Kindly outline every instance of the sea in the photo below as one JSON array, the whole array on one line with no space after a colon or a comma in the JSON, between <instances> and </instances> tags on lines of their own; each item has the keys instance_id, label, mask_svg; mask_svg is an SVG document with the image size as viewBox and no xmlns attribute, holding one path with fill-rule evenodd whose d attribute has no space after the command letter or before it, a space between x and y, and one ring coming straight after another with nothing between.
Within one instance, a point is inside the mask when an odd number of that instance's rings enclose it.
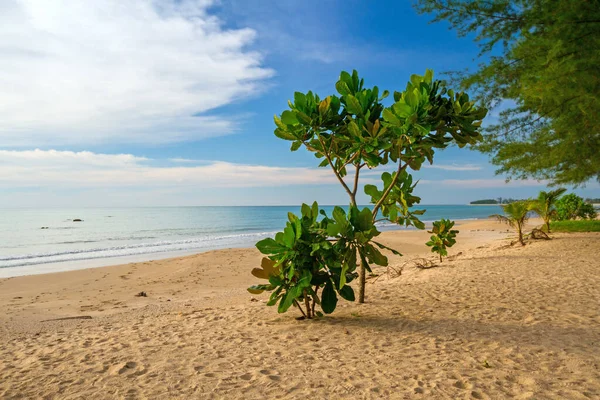
<instances>
[{"instance_id":1,"label":"sea","mask_svg":"<svg viewBox=\"0 0 600 400\"><path fill-rule=\"evenodd\" d=\"M101 208L61 209L30 209L24 208L0 209L0 278L119 264L129 262L145 261L197 253L216 249L250 247L263 238L271 237L285 226L288 212L299 214L300 206L256 206L222 207L199 206L195 207ZM458 220L482 219L502 211L499 206L439 205L424 205L417 208L427 210L421 219L425 222L430 222L443 218ZM406 229L390 224L381 224L380 230ZM334 206L324 206L325 210L330 216Z\"/></svg>"}]
</instances>

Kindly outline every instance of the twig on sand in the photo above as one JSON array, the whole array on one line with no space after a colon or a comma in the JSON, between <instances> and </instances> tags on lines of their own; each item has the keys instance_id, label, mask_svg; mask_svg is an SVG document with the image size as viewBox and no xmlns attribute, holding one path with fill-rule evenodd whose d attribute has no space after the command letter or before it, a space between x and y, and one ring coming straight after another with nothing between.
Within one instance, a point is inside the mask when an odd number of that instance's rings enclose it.
<instances>
[{"instance_id":1,"label":"twig on sand","mask_svg":"<svg viewBox=\"0 0 600 400\"><path fill-rule=\"evenodd\" d=\"M417 258L415 259L410 261L416 268L421 269L428 269L440 266L430 260L425 258Z\"/></svg>"},{"instance_id":2,"label":"twig on sand","mask_svg":"<svg viewBox=\"0 0 600 400\"><path fill-rule=\"evenodd\" d=\"M73 316L71 317L65 317L52 319L42 320L41 322L59 321L66 320L88 319L92 319L92 317L90 316Z\"/></svg>"}]
</instances>

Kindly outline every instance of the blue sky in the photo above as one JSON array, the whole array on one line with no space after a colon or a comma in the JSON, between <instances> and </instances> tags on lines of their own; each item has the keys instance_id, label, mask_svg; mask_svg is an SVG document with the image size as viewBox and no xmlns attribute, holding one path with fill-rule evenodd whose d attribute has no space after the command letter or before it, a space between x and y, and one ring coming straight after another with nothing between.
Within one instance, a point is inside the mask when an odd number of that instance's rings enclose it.
<instances>
[{"instance_id":1,"label":"blue sky","mask_svg":"<svg viewBox=\"0 0 600 400\"><path fill-rule=\"evenodd\" d=\"M0 3L0 157L0 207L24 206L245 205L295 204L317 200L323 204L345 204L348 199L326 169L316 169L315 157L304 151L289 153L289 143L274 137L272 115L282 113L294 91L312 90L324 96L333 92L339 71L357 69L369 85L376 85L383 89L402 90L411 74L430 68L437 73L476 66L478 49L470 38L460 38L444 24L428 24L429 17L417 15L408 1L295 1L241 0L215 2L207 0L123 1L105 0L78 6L66 1L45 2L10 0ZM425 204L458 204L481 198L533 196L546 185L542 182L516 181L506 185L502 176L496 176L487 156L465 149L451 148L436 154L434 168L425 168L414 174L421 181L417 189ZM576 192L585 197L600 197L600 187L594 182Z\"/></svg>"}]
</instances>

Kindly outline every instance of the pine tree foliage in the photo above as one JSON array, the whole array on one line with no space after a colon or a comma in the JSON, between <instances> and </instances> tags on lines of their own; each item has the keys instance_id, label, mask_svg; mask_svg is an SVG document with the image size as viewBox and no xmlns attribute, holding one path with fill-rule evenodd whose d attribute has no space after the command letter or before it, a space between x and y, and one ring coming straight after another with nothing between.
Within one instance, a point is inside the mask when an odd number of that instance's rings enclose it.
<instances>
[{"instance_id":1,"label":"pine tree foliage","mask_svg":"<svg viewBox=\"0 0 600 400\"><path fill-rule=\"evenodd\" d=\"M498 165L497 174L504 174L510 179L549 179L552 183L581 185L592 179L600 180L600 72L600 0L417 0L416 7L420 13L432 13L435 21L447 21L461 36L474 35L481 49L482 62L476 71L465 71L451 75L460 80L463 87L477 94L478 99L499 112L498 122L486 129L485 140L478 146L481 151L491 154L493 164Z\"/></svg>"}]
</instances>

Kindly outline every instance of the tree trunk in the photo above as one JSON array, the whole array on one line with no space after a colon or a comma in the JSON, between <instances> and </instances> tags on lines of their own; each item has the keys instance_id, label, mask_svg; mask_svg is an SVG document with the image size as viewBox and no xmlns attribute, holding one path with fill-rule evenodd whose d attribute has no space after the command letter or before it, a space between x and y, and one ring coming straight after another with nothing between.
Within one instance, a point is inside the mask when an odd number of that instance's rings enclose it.
<instances>
[{"instance_id":1,"label":"tree trunk","mask_svg":"<svg viewBox=\"0 0 600 400\"><path fill-rule=\"evenodd\" d=\"M442 260L442 256L440 253L439 257L440 259L440 263L444 262Z\"/></svg>"},{"instance_id":2,"label":"tree trunk","mask_svg":"<svg viewBox=\"0 0 600 400\"><path fill-rule=\"evenodd\" d=\"M366 274L366 270L364 262L361 259L361 262L359 272L359 295L358 302L360 303L364 303L365 299Z\"/></svg>"},{"instance_id":3,"label":"tree trunk","mask_svg":"<svg viewBox=\"0 0 600 400\"><path fill-rule=\"evenodd\" d=\"M547 232L550 233L550 221L548 220L547 222L546 220Z\"/></svg>"},{"instance_id":4,"label":"tree trunk","mask_svg":"<svg viewBox=\"0 0 600 400\"><path fill-rule=\"evenodd\" d=\"M519 228L518 235L519 233L519 239L518 239L520 243L520 244L524 246L525 244L523 239L522 228Z\"/></svg>"},{"instance_id":5,"label":"tree trunk","mask_svg":"<svg viewBox=\"0 0 600 400\"><path fill-rule=\"evenodd\" d=\"M306 311L307 318L310 319L312 318L311 312L310 301L306 289L304 289L304 296Z\"/></svg>"}]
</instances>

